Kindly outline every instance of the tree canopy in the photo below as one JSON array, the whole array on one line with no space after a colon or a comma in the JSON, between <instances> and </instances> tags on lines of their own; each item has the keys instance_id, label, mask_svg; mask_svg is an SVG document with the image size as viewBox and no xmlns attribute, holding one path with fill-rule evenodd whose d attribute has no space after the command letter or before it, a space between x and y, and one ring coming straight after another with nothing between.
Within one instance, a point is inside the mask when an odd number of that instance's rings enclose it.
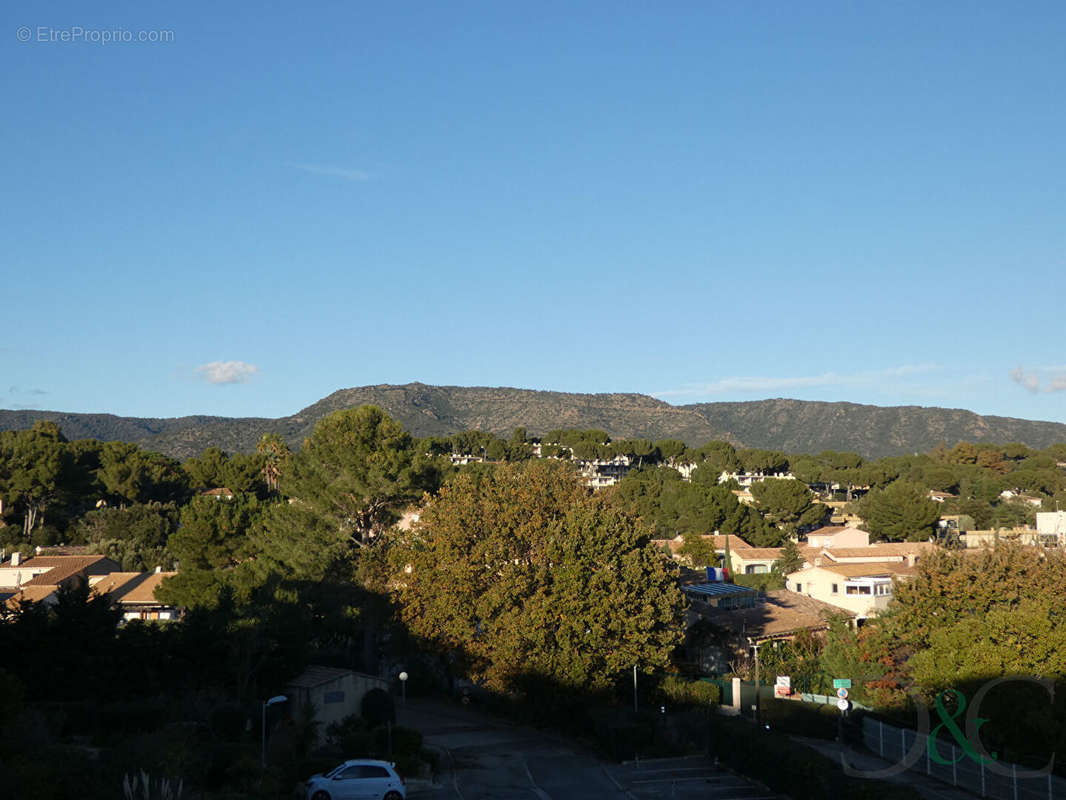
<instances>
[{"instance_id":1,"label":"tree canopy","mask_svg":"<svg viewBox=\"0 0 1066 800\"><path fill-rule=\"evenodd\" d=\"M860 501L859 508L866 527L876 539L892 541L924 541L935 533L940 511L939 505L928 498L928 492L921 485L907 481L897 481L889 484L886 488L872 491Z\"/></svg>"},{"instance_id":2,"label":"tree canopy","mask_svg":"<svg viewBox=\"0 0 1066 800\"><path fill-rule=\"evenodd\" d=\"M552 462L532 462L479 472L460 473L428 504L413 530L397 542L391 554L402 618L413 633L459 654L475 676L497 689L513 689L531 676L574 688L604 688L621 672L635 665L646 671L664 667L680 638L682 601L676 582L676 568L648 544L648 534L627 514L590 492L572 471Z\"/></svg>"},{"instance_id":3,"label":"tree canopy","mask_svg":"<svg viewBox=\"0 0 1066 800\"><path fill-rule=\"evenodd\" d=\"M770 478L752 484L751 491L759 511L765 515L767 519L790 533L794 531L819 524L829 515L829 508L815 501L812 493L805 484L798 480Z\"/></svg>"},{"instance_id":4,"label":"tree canopy","mask_svg":"<svg viewBox=\"0 0 1066 800\"><path fill-rule=\"evenodd\" d=\"M401 426L376 407L366 406L334 413L321 420L301 450L292 458L290 471L281 475L281 482L292 503L278 504L266 521L263 554L283 573L317 581L335 569L350 569L353 550L369 545L398 518L399 511L436 487L437 473L431 462L418 455L412 439Z\"/></svg>"}]
</instances>

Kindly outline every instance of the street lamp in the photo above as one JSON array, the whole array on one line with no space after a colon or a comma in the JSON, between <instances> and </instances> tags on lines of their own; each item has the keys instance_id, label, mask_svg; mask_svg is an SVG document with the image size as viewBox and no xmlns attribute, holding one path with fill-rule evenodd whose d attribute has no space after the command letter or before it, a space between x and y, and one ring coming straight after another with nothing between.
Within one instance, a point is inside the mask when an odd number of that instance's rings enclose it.
<instances>
[{"instance_id":1,"label":"street lamp","mask_svg":"<svg viewBox=\"0 0 1066 800\"><path fill-rule=\"evenodd\" d=\"M407 671L401 671L398 676L401 683L402 699L402 703L405 707L406 701L406 683L409 677Z\"/></svg>"},{"instance_id":2,"label":"street lamp","mask_svg":"<svg viewBox=\"0 0 1066 800\"><path fill-rule=\"evenodd\" d=\"M759 659L759 647L762 643L749 637L749 643L754 651L755 659L755 702L753 708L754 715L754 720L757 726L760 724L760 701L759 692L760 688Z\"/></svg>"},{"instance_id":3,"label":"street lamp","mask_svg":"<svg viewBox=\"0 0 1066 800\"><path fill-rule=\"evenodd\" d=\"M261 748L261 763L264 770L267 764L266 755L266 712L268 707L280 703L286 702L288 698L282 694L271 698L262 703L261 738L262 745Z\"/></svg>"}]
</instances>

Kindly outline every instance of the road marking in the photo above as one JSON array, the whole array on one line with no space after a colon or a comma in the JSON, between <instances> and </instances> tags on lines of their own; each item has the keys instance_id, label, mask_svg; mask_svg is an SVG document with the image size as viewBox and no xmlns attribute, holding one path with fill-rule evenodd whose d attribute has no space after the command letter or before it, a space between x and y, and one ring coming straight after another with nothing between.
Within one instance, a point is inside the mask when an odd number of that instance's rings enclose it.
<instances>
[{"instance_id":1,"label":"road marking","mask_svg":"<svg viewBox=\"0 0 1066 800\"><path fill-rule=\"evenodd\" d=\"M616 786L617 790L625 795L630 800L637 800L636 796L631 792L622 786L622 785L607 769L605 765L601 764L601 769L611 782Z\"/></svg>"},{"instance_id":2,"label":"road marking","mask_svg":"<svg viewBox=\"0 0 1066 800\"><path fill-rule=\"evenodd\" d=\"M717 788L756 788L751 786L746 782L740 782L732 784L726 784L719 782L710 780L709 778L701 776L693 776L689 777L682 777L639 780L632 781L632 785L645 785L690 782L701 782L712 784Z\"/></svg>"},{"instance_id":3,"label":"road marking","mask_svg":"<svg viewBox=\"0 0 1066 800\"><path fill-rule=\"evenodd\" d=\"M686 767L653 769L648 769L632 770L629 774L651 775L660 774L670 774L688 772L710 772L717 775L722 773L718 772L714 772L710 765L698 767Z\"/></svg>"},{"instance_id":4,"label":"road marking","mask_svg":"<svg viewBox=\"0 0 1066 800\"><path fill-rule=\"evenodd\" d=\"M456 794L461 800L466 800L459 786L454 756L449 748L440 746L448 755L449 762L451 767L453 787Z\"/></svg>"},{"instance_id":5,"label":"road marking","mask_svg":"<svg viewBox=\"0 0 1066 800\"><path fill-rule=\"evenodd\" d=\"M542 800L552 800L551 796L543 790L536 784L526 759L522 757L521 761L531 785L531 790Z\"/></svg>"}]
</instances>

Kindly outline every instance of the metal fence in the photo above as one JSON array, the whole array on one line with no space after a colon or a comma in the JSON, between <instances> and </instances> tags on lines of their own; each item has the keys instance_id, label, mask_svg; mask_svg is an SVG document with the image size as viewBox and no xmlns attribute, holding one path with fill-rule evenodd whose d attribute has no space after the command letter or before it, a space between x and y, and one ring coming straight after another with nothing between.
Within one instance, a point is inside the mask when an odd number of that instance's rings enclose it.
<instances>
[{"instance_id":1,"label":"metal fence","mask_svg":"<svg viewBox=\"0 0 1066 800\"><path fill-rule=\"evenodd\" d=\"M867 717L863 720L862 731L864 745L886 761L903 764L910 754L909 770L920 772L951 785L962 788L984 797L1008 800L1066 800L1066 779L1048 773L1036 776L1027 776L1033 769L999 761L990 764L978 763L953 744L938 737L935 743L941 759L952 763L941 764L931 757L928 745L928 734L897 727Z\"/></svg>"}]
</instances>

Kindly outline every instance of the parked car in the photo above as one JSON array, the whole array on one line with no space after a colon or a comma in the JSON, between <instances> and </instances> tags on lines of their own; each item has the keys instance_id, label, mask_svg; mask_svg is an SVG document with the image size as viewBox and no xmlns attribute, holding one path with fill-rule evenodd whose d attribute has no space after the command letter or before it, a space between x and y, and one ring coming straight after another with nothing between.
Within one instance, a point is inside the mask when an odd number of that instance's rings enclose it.
<instances>
[{"instance_id":1,"label":"parked car","mask_svg":"<svg viewBox=\"0 0 1066 800\"><path fill-rule=\"evenodd\" d=\"M305 800L406 800L406 788L393 763L379 760L356 759L347 761L327 773L314 775L306 783Z\"/></svg>"}]
</instances>

